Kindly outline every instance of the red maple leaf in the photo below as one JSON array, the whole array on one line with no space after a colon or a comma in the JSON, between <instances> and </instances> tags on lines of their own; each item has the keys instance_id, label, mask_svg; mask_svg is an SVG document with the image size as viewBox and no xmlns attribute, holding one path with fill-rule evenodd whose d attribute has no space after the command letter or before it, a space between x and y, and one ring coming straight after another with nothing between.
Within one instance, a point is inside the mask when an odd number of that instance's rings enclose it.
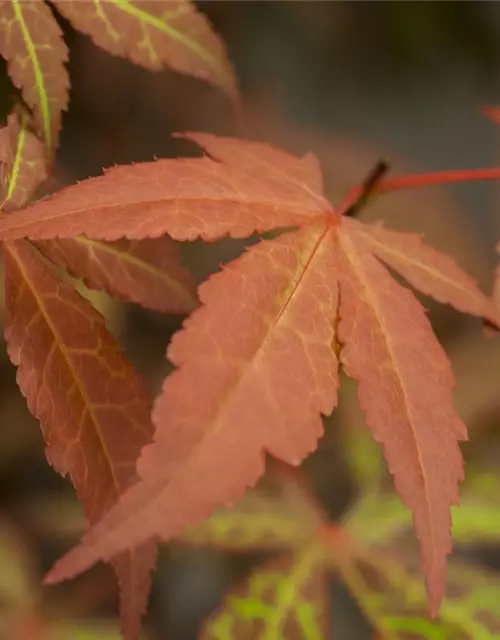
<instances>
[{"instance_id":1,"label":"red maple leaf","mask_svg":"<svg viewBox=\"0 0 500 640\"><path fill-rule=\"evenodd\" d=\"M207 134L188 134L213 157L167 160L111 169L104 175L68 188L0 222L0 240L72 238L81 234L101 240L136 239L167 234L176 239L242 237L258 232L297 227L258 244L199 287L200 306L173 339L167 355L178 368L166 381L154 409L156 442L145 448L136 468L142 480L123 494L118 504L84 536L82 544L56 565L47 579L55 582L81 571L99 559L107 559L156 535L167 541L181 532L186 525L203 520L216 504L236 501L263 473L265 452L296 466L315 448L323 430L321 415L329 415L337 403L339 359L347 374L357 381L359 399L374 438L380 442L402 500L412 510L426 574L432 612L436 613L444 586L446 556L451 547L449 506L458 502L458 484L464 474L458 441L466 439L466 429L451 403L454 378L447 357L433 333L425 312L412 293L392 278L383 263L397 270L407 281L438 300L499 324L498 310L451 259L426 246L419 237L359 223L343 215L355 208L362 190L357 189L336 209L322 196L319 166L312 156L299 159L260 143L214 137ZM380 191L412 185L412 180L396 179L379 184ZM461 174L450 174L449 179L461 179Z\"/></svg>"},{"instance_id":2,"label":"red maple leaf","mask_svg":"<svg viewBox=\"0 0 500 640\"><path fill-rule=\"evenodd\" d=\"M144 382L124 356L119 346L106 328L105 322L88 301L79 295L38 253L37 249L97 288L106 288L116 295L164 311L187 311L196 305L192 281L177 260L176 248L168 236L157 240L111 243L91 242L81 238L38 242L35 246L24 240L5 244L3 248L6 317L5 334L9 358L17 368L17 382L31 412L40 422L49 463L62 475L69 475L89 522L97 522L134 478L136 461L142 447L152 439L153 429L150 414L150 400ZM43 145L30 130L27 113L10 114L7 126L0 130L0 194L4 217L11 208L24 205L40 182L46 178ZM150 574L157 557L156 544L152 541L112 558L111 563L118 578L121 601L121 621L125 638L132 640L138 636L150 586Z\"/></svg>"}]
</instances>

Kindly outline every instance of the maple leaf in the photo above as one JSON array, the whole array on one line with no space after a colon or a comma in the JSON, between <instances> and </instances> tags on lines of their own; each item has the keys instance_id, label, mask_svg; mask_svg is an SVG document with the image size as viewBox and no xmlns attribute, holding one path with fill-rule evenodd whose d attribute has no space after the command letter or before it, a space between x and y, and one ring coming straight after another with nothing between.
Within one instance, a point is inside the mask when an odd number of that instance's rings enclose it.
<instances>
[{"instance_id":1,"label":"maple leaf","mask_svg":"<svg viewBox=\"0 0 500 640\"><path fill-rule=\"evenodd\" d=\"M228 638L237 638L243 640L300 640L319 640L329 636L328 593L325 588L325 574L321 571L324 553L315 545L298 552L282 556L272 560L252 573L238 589L232 591L218 612L206 622L200 635L200 640L224 640Z\"/></svg>"},{"instance_id":2,"label":"maple leaf","mask_svg":"<svg viewBox=\"0 0 500 640\"><path fill-rule=\"evenodd\" d=\"M127 58L137 65L156 71L168 66L178 71L196 76L222 88L234 100L237 96L236 81L223 44L212 28L208 20L190 0L170 0L147 2L142 1L98 0L91 2L59 0L50 0L62 15L71 22L75 29L90 36L96 45L115 55Z\"/></svg>"},{"instance_id":3,"label":"maple leaf","mask_svg":"<svg viewBox=\"0 0 500 640\"><path fill-rule=\"evenodd\" d=\"M34 191L47 177L46 167L44 161L44 150L43 145L39 139L28 130L28 116L24 110L9 114L7 126L0 130L0 152L1 174L0 181L2 201L0 207L4 212L19 208L27 202Z\"/></svg>"},{"instance_id":4,"label":"maple leaf","mask_svg":"<svg viewBox=\"0 0 500 640\"><path fill-rule=\"evenodd\" d=\"M7 60L9 75L16 87L20 89L25 102L33 111L35 124L38 132L45 142L47 156L51 158L56 148L62 113L68 106L69 78L64 64L68 59L68 50L64 42L61 31L49 7L40 0L11 0L0 2L0 55Z\"/></svg>"},{"instance_id":5,"label":"maple leaf","mask_svg":"<svg viewBox=\"0 0 500 640\"><path fill-rule=\"evenodd\" d=\"M5 333L9 357L17 368L17 381L31 412L40 422L47 447L46 452L48 462L62 475L69 474L89 521L93 524L112 505L134 476L134 464L141 447L150 440L152 433L147 392L141 379L124 357L105 326L104 320L89 303L47 268L26 242L21 241L4 245L6 307L7 317ZM149 574L156 560L156 544L148 543L140 549L132 550L112 560L120 585L123 627L126 639L136 637L149 590Z\"/></svg>"},{"instance_id":6,"label":"maple leaf","mask_svg":"<svg viewBox=\"0 0 500 640\"><path fill-rule=\"evenodd\" d=\"M321 527L319 508L314 508L306 494L294 491L289 495L298 503L295 508L287 507L290 515L295 511L298 526L307 530L307 524L300 512L306 509L317 514L306 538L296 538L291 548L290 539L284 540L283 549L275 549L275 557L253 569L240 585L230 591L219 608L206 622L200 635L200 640L222 640L229 637L282 639L295 638L304 640L336 637L337 620L332 620L333 630L324 623L329 620L324 602L330 598L327 579L331 573L337 574L345 584L380 640L428 640L432 638L458 638L462 640L496 637L495 631L499 631L500 617L495 614L500 582L495 576L455 560L451 561L447 580L448 591L437 619L433 622L426 616L426 594L419 576L417 554L408 536L410 521L407 511L389 495L371 492L354 505L340 529L323 518ZM262 522L256 510L254 520L249 520L243 504L252 495L254 507L259 504L261 488L249 493L243 501L231 510L219 511L199 527L201 531L210 532L230 520L232 526L226 529L226 541L237 540L236 546L226 545L227 550L240 552L246 526L251 549L256 536L266 536L265 516ZM469 509L470 500L456 512L465 514L460 525L461 533L466 532L465 521L474 526L475 509ZM212 545L202 536L186 540L191 544L204 547ZM307 553L315 565L311 571L307 565ZM269 502L265 499L262 503L266 517ZM275 495L273 500L278 511L280 496ZM467 541L474 542L471 534Z\"/></svg>"},{"instance_id":7,"label":"maple leaf","mask_svg":"<svg viewBox=\"0 0 500 640\"><path fill-rule=\"evenodd\" d=\"M89 288L107 291L112 296L164 313L188 313L197 307L196 286L193 278L188 270L181 265L178 249L172 240L166 236L160 238L131 241L125 239L113 242L103 242L82 236L72 239L64 239L40 241L35 244L43 255L57 265L63 268L76 278L82 278Z\"/></svg>"},{"instance_id":8,"label":"maple leaf","mask_svg":"<svg viewBox=\"0 0 500 640\"><path fill-rule=\"evenodd\" d=\"M472 568L462 563L451 561L448 573L447 596L443 601L439 616L435 621L430 621L426 615L426 595L423 589L414 556L399 547L390 549L386 546L372 549L349 568L343 576L347 586L375 630L375 639L380 640L442 640L450 638L458 640L495 639L500 637L500 616L496 613L500 583L497 577L483 569Z\"/></svg>"},{"instance_id":9,"label":"maple leaf","mask_svg":"<svg viewBox=\"0 0 500 640\"><path fill-rule=\"evenodd\" d=\"M152 240L133 241L121 240L109 244L81 236L73 239L49 240L35 243L40 252L55 264L69 272L74 277L83 279L88 287L106 291L116 297L165 313L187 313L197 306L195 283L189 271L180 264L180 257L175 243L167 236ZM47 176L42 142L29 130L29 118L22 110L19 117L16 112L10 115L8 125L0 131L0 168L3 173L1 183L4 202L1 209L5 212L24 206L32 193Z\"/></svg>"},{"instance_id":10,"label":"maple leaf","mask_svg":"<svg viewBox=\"0 0 500 640\"><path fill-rule=\"evenodd\" d=\"M193 240L199 237L208 241L228 235L234 238L243 238L252 234L301 224L318 219L323 222L332 208L321 194L321 177L318 164L314 157L308 156L300 160L263 144L220 138L206 134L185 136L198 141L210 154L225 158L223 164L208 157L191 159L167 159L107 169L103 176L92 178L66 188L17 213L9 222L3 220L0 226L0 239L16 239L27 237L34 240L75 237L83 234L91 238L110 241L122 238L137 239L162 236L166 233L177 240Z\"/></svg>"},{"instance_id":11,"label":"maple leaf","mask_svg":"<svg viewBox=\"0 0 500 640\"><path fill-rule=\"evenodd\" d=\"M72 237L82 234L104 240L169 235L176 239L243 237L251 233L298 227L271 240L262 241L199 287L200 307L173 338L167 355L178 368L166 381L154 409L156 443L144 449L137 467L141 482L127 491L115 508L83 537L83 544L55 567L48 580L59 580L156 535L167 540L179 534L186 525L202 521L218 503L234 502L262 473L264 452L295 466L314 449L322 431L321 414L329 415L336 404L338 382L336 344L340 342L340 360L347 374L358 382L358 396L374 438L380 442L404 504L412 509L426 573L432 613L436 612L444 585L446 556L451 547L449 506L458 501L458 483L464 475L458 441L466 438L466 429L452 405L453 373L444 352L434 336L424 310L411 293L393 279L379 260L386 262L412 284L435 298L499 324L498 311L452 260L425 246L419 238L361 224L342 215L353 201L351 196L335 211L322 196L319 166L312 155L299 159L260 143L189 134L212 158L169 160L109 170L104 176L75 185L0 222L0 239ZM392 179L393 188L400 188L402 180ZM193 477L203 478L200 485L193 484Z\"/></svg>"}]
</instances>

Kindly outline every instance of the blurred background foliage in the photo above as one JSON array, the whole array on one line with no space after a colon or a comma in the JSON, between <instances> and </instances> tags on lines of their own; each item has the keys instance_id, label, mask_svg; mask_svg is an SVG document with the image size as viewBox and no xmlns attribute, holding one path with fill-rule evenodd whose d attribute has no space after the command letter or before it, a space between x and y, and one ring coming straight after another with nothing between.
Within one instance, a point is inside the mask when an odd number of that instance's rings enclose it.
<instances>
[{"instance_id":1,"label":"blurred background foliage","mask_svg":"<svg viewBox=\"0 0 500 640\"><path fill-rule=\"evenodd\" d=\"M236 1L207 0L196 4L207 14L226 43L240 81L247 117L245 136L264 139L298 154L311 150L321 158L327 192L334 202L360 180L379 158L386 159L394 173L500 165L500 130L479 114L480 105L500 103L500 3L465 2ZM77 539L85 525L71 487L48 467L38 425L29 415L15 383L15 373L3 351L0 356L0 640L118 639L116 619L117 594L112 574L101 564L71 583L41 589L40 578L55 559ZM196 153L192 144L170 138L173 131L201 130L241 136L225 98L206 84L171 72L150 73L100 50L58 17L70 48L71 103L65 118L55 174L45 189L50 190L96 174L111 164ZM495 262L494 243L500 239L499 187L492 183L427 189L382 197L361 214L364 220L383 219L390 226L423 232L430 244L451 254L489 291ZM500 339L484 341L479 322L421 298L453 363L458 380L456 403L471 432L471 441L462 447L472 470L499 490L494 480L484 478L480 471L499 464ZM204 617L215 608L227 586L251 567L254 558L233 558L174 547L165 549L157 573L144 637L153 640L194 640ZM92 292L91 297L154 392L169 369L164 357L165 346L182 321L181 317L162 317ZM304 465L305 473L333 519L339 517L353 497L355 486L339 439L345 428L364 424L352 384L344 382L339 410L326 423L327 431L318 451ZM184 259L199 281L240 252L245 242L225 240L207 245L196 243L182 246ZM345 622L353 640L367 638L367 629L346 594L332 589L333 615ZM500 569L500 554L492 536L469 552L487 567ZM3 66L0 71L0 109L6 117L14 92ZM360 448L354 447L354 460L359 460Z\"/></svg>"}]
</instances>

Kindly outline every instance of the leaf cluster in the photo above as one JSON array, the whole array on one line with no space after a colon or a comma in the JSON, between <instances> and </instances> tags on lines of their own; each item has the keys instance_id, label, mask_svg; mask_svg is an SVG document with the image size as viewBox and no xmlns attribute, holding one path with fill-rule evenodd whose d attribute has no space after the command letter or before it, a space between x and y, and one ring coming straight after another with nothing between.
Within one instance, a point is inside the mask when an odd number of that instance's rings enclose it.
<instances>
[{"instance_id":1,"label":"leaf cluster","mask_svg":"<svg viewBox=\"0 0 500 640\"><path fill-rule=\"evenodd\" d=\"M458 503L463 466L459 443L467 438L466 429L452 402L455 379L448 359L411 287L499 328L499 301L484 294L451 258L428 246L420 236L361 223L353 217L374 195L428 184L500 177L499 169L384 178L379 170L334 206L324 198L319 163L312 154L299 158L261 142L196 133L181 134L204 150L203 157L170 159L117 167L28 205L30 198L52 169L63 111L68 107L67 49L53 12L58 12L102 48L154 71L166 66L205 79L224 91L241 116L237 85L223 46L206 19L189 0L161 2L50 2L0 2L0 52L22 97L0 132L0 240L3 244L7 350L30 411L40 421L49 464L71 480L91 526L80 543L53 567L45 582L57 582L80 573L99 560L110 561L119 581L123 636L137 638L160 540L169 541L206 519L218 505L238 502L264 473L266 455L295 468L317 447L324 421L337 405L340 367L357 384L359 401L373 438L382 445L384 456L404 505L411 509L426 582L431 617L437 615L446 584L446 559L452 548L450 506ZM287 551L249 581L231 605L205 628L206 638L256 637L263 625L272 624L265 637L326 637L326 608L321 582L326 565L339 572L383 638L413 628L435 630L451 624L473 637L447 604L436 623L421 621L425 589L413 575L415 558L393 542L381 500L362 502L343 528L333 528L310 502L294 495L293 508L303 515L283 514L275 503L248 496L238 512L214 517L200 535L223 539L228 546L274 545ZM159 312L189 314L166 354L177 369L167 377L153 407L143 382L106 326L103 318L66 278L67 273L95 289ZM262 240L196 289L192 276L181 264L175 241L246 238L257 232ZM366 534L377 530L372 521L359 538L351 533L373 504L384 540L366 540ZM257 626L232 629L248 618ZM247 508L253 500L255 512L250 525ZM228 533L236 526L246 543Z\"/></svg>"},{"instance_id":2,"label":"leaf cluster","mask_svg":"<svg viewBox=\"0 0 500 640\"><path fill-rule=\"evenodd\" d=\"M264 481L232 509L219 509L204 523L185 532L180 541L184 545L235 553L244 551L265 552L265 559L257 564L243 580L228 592L220 606L204 624L199 635L200 640L226 640L230 638L278 640L289 638L316 640L337 637L339 621L331 615L332 578L340 579L370 624L375 639L396 640L492 639L500 637L500 616L496 605L500 592L500 578L465 559L467 550L478 543L499 544L498 512L493 491L498 482L498 471L481 469L466 484L461 506L453 511L454 538L459 547L448 568L446 595L436 621L428 620L426 596L420 575L418 553L411 535L411 517L395 497L382 489L380 451L358 427L343 435L346 452L358 490L358 497L338 523L329 521L301 475L285 465L274 466Z\"/></svg>"}]
</instances>

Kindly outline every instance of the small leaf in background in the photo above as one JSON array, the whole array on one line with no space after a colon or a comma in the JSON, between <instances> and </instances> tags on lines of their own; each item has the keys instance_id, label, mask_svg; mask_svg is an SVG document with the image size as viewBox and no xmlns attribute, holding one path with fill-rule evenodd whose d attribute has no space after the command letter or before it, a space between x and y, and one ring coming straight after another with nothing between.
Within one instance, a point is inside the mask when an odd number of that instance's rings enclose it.
<instances>
[{"instance_id":1,"label":"small leaf in background","mask_svg":"<svg viewBox=\"0 0 500 640\"><path fill-rule=\"evenodd\" d=\"M453 536L455 541L462 544L475 543L479 544L484 543L500 544L500 506L498 500L498 488L500 484L500 475L496 468L486 468L482 466L478 469L473 465L468 465L469 472L459 507L452 508Z\"/></svg>"},{"instance_id":2,"label":"small leaf in background","mask_svg":"<svg viewBox=\"0 0 500 640\"><path fill-rule=\"evenodd\" d=\"M4 245L6 311L7 317L5 333L9 357L17 369L17 381L32 414L40 421L46 445L47 459L61 475L69 474L90 523L94 522L113 505L134 474L135 461L141 449L151 438L150 403L143 382L123 356L120 349L106 329L102 318L91 305L48 269L26 242ZM126 639L136 638L149 591L150 573L156 560L156 544L150 543L143 548L130 550L112 561L118 577L122 602L122 622Z\"/></svg>"},{"instance_id":3,"label":"small leaf in background","mask_svg":"<svg viewBox=\"0 0 500 640\"><path fill-rule=\"evenodd\" d=\"M286 485L280 490L271 490L259 487L247 493L237 505L231 508L221 508L215 511L212 516L196 527L188 527L180 538L183 543L198 546L219 548L230 551L275 550L291 549L305 544L313 538L319 523L318 515L306 504Z\"/></svg>"},{"instance_id":4,"label":"small leaf in background","mask_svg":"<svg viewBox=\"0 0 500 640\"><path fill-rule=\"evenodd\" d=\"M108 243L80 236L74 239L63 239L42 241L36 244L41 253L58 266L64 268L74 277L83 279L86 285L91 288L106 291L111 295L122 300L134 302L148 308L164 313L189 313L197 307L196 285L189 271L181 265L179 252L173 241L167 235L160 238L132 241L124 239Z\"/></svg>"},{"instance_id":5,"label":"small leaf in background","mask_svg":"<svg viewBox=\"0 0 500 640\"><path fill-rule=\"evenodd\" d=\"M75 29L90 36L96 45L115 55L127 58L136 64L157 71L168 66L180 72L195 76L223 89L232 100L237 98L236 81L222 41L213 30L208 20L190 0L126 1L113 0L88 2L60 0L51 0L53 4L62 15L70 21Z\"/></svg>"},{"instance_id":6,"label":"small leaf in background","mask_svg":"<svg viewBox=\"0 0 500 640\"><path fill-rule=\"evenodd\" d=\"M47 172L44 157L44 149L43 144L28 128L28 114L20 109L8 116L7 126L0 130L1 195L0 208L5 212L22 207L30 198L36 189L47 177Z\"/></svg>"},{"instance_id":7,"label":"small leaf in background","mask_svg":"<svg viewBox=\"0 0 500 640\"><path fill-rule=\"evenodd\" d=\"M362 493L377 491L380 489L380 484L381 480L384 476L384 462L380 445L374 442L368 430L365 425L353 424L347 424L343 423L341 432L342 449L346 456L348 465L353 477L353 480L356 486Z\"/></svg>"},{"instance_id":8,"label":"small leaf in background","mask_svg":"<svg viewBox=\"0 0 500 640\"><path fill-rule=\"evenodd\" d=\"M226 597L221 607L205 624L199 640L225 640L229 639L250 640L324 640L329 634L328 593L325 588L325 576L322 569L323 559L323 551L312 545L292 554L279 557L253 571L243 582L240 587L230 592Z\"/></svg>"},{"instance_id":9,"label":"small leaf in background","mask_svg":"<svg viewBox=\"0 0 500 640\"><path fill-rule=\"evenodd\" d=\"M65 65L68 58L68 50L64 42L61 31L48 5L39 0L11 0L0 3L0 55L7 60L8 72L15 86L21 90L25 102L33 111L36 128L40 136L45 142L46 155L51 159L57 146L62 112L68 107L69 79Z\"/></svg>"},{"instance_id":10,"label":"small leaf in background","mask_svg":"<svg viewBox=\"0 0 500 640\"><path fill-rule=\"evenodd\" d=\"M22 538L14 525L2 519L0 523L0 564L2 568L0 575L0 619L5 611L30 609L36 601L36 570L30 552L23 544Z\"/></svg>"},{"instance_id":11,"label":"small leaf in background","mask_svg":"<svg viewBox=\"0 0 500 640\"><path fill-rule=\"evenodd\" d=\"M112 624L107 624L101 621L94 622L86 620L79 622L65 622L61 621L53 623L47 636L44 640L124 640L118 628Z\"/></svg>"},{"instance_id":12,"label":"small leaf in background","mask_svg":"<svg viewBox=\"0 0 500 640\"><path fill-rule=\"evenodd\" d=\"M446 595L436 621L430 621L427 615L426 593L422 586L416 555L409 555L396 547L371 548L366 555L344 573L344 580L375 631L375 637L384 640L498 640L500 636L500 616L498 605L500 594L500 578L483 570L478 570L451 560L449 564Z\"/></svg>"}]
</instances>

